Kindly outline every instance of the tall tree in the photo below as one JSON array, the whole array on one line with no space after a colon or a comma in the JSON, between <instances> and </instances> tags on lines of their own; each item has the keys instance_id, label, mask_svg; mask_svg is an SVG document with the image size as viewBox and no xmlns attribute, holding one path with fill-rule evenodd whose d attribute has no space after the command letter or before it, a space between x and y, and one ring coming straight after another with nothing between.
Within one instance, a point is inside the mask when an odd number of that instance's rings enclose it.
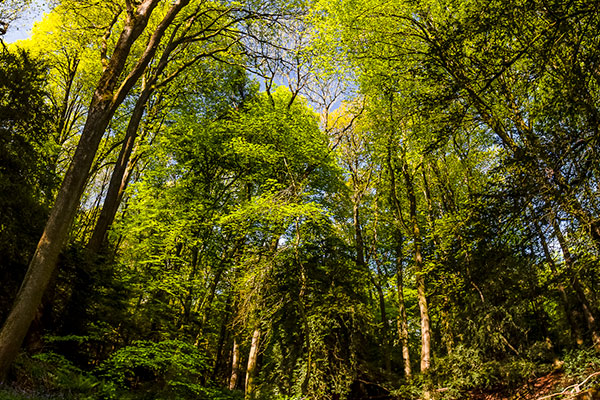
<instances>
[{"instance_id":1,"label":"tall tree","mask_svg":"<svg viewBox=\"0 0 600 400\"><path fill-rule=\"evenodd\" d=\"M131 68L122 82L120 78L124 71L131 48L138 38L143 33L154 10L159 4L159 0L146 0L138 4L127 3L125 23L111 56L98 82L88 109L87 119L72 161L59 191L42 236L15 301L11 312L4 323L0 335L0 378L4 378L18 351L53 271L72 222L92 163L99 143L112 116L127 94L142 74L156 51L159 43L168 27L188 1L182 0L173 3L148 39L144 52L135 65Z\"/></svg>"},{"instance_id":2,"label":"tall tree","mask_svg":"<svg viewBox=\"0 0 600 400\"><path fill-rule=\"evenodd\" d=\"M0 297L2 306L1 319L5 317L10 307L10 298L14 297L25 271L28 259L32 255L35 245L33 236L39 235L43 226L42 219L46 216L56 188L57 178L53 171L52 162L55 152L52 142L55 124L51 109L46 102L49 95L45 89L47 81L45 64L24 50L2 48L0 52L1 64L0 79L0 179L3 190L0 200L3 211L0 221L0 252L2 260L0 271L4 283Z\"/></svg>"}]
</instances>

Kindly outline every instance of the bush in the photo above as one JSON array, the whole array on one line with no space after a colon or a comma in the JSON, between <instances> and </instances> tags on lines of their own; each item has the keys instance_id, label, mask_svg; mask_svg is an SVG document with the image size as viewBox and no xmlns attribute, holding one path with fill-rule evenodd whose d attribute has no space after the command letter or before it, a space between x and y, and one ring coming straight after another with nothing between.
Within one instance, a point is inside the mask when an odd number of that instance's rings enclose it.
<instances>
[{"instance_id":1,"label":"bush","mask_svg":"<svg viewBox=\"0 0 600 400\"><path fill-rule=\"evenodd\" d=\"M208 387L204 380L208 368L203 354L194 346L180 341L171 340L157 343L148 341L136 342L115 352L95 371L96 375L79 368L64 357L55 353L43 353L30 357L23 354L17 359L10 378L14 385L0 388L0 399L21 400L97 400L120 399L118 400L167 399L221 400L241 400L244 396L239 392L232 392L228 390Z\"/></svg>"},{"instance_id":2,"label":"bush","mask_svg":"<svg viewBox=\"0 0 600 400\"><path fill-rule=\"evenodd\" d=\"M460 394L473 389L486 390L504 388L512 388L539 373L547 372L547 365L538 365L533 361L522 358L508 358L502 361L494 360L486 360L481 352L477 349L467 348L459 345L450 355L437 360L430 377L434 382L434 387L444 387L443 396L455 398L460 396Z\"/></svg>"},{"instance_id":3,"label":"bush","mask_svg":"<svg viewBox=\"0 0 600 400\"><path fill-rule=\"evenodd\" d=\"M440 382L437 383L443 386L458 390L464 390L474 388L489 388L497 384L494 372L497 368L494 362L484 362L483 358L479 350L462 346L459 346L449 355L438 360L431 374Z\"/></svg>"},{"instance_id":4,"label":"bush","mask_svg":"<svg viewBox=\"0 0 600 400\"><path fill-rule=\"evenodd\" d=\"M25 392L12 388L0 388L0 399L5 400L23 400L42 399L39 397L31 397L31 395Z\"/></svg>"},{"instance_id":5,"label":"bush","mask_svg":"<svg viewBox=\"0 0 600 400\"><path fill-rule=\"evenodd\" d=\"M19 384L12 388L5 388L5 392L0 392L3 397L21 399L59 398L64 399L100 399L103 388L103 383L91 374L75 366L68 360L62 356L54 353L42 353L29 357L22 354L16 361L14 366L12 380Z\"/></svg>"},{"instance_id":6,"label":"bush","mask_svg":"<svg viewBox=\"0 0 600 400\"><path fill-rule=\"evenodd\" d=\"M566 374L574 378L583 378L589 370L600 370L600 354L592 348L586 348L584 349L578 349L567 352L564 357L564 367Z\"/></svg>"},{"instance_id":7,"label":"bush","mask_svg":"<svg viewBox=\"0 0 600 400\"><path fill-rule=\"evenodd\" d=\"M207 364L204 356L195 346L176 340L168 340L163 342L138 341L113 353L103 364L100 368L101 374L118 387L125 389L130 389L142 398L155 399L161 398L166 399L188 397L212 399L220 395L216 391L206 387L204 380L204 376L207 370Z\"/></svg>"}]
</instances>

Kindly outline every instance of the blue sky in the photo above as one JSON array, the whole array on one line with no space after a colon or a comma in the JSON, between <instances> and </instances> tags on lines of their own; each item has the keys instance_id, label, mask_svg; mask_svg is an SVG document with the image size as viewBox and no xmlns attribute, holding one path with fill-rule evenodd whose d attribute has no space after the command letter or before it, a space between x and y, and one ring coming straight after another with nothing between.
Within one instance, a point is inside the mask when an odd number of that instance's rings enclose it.
<instances>
[{"instance_id":1,"label":"blue sky","mask_svg":"<svg viewBox=\"0 0 600 400\"><path fill-rule=\"evenodd\" d=\"M39 1L34 1L34 5L26 11L22 17L12 23L9 27L7 32L2 39L6 43L12 43L18 40L29 38L34 22L41 20L43 13L49 11L49 8L47 2Z\"/></svg>"}]
</instances>

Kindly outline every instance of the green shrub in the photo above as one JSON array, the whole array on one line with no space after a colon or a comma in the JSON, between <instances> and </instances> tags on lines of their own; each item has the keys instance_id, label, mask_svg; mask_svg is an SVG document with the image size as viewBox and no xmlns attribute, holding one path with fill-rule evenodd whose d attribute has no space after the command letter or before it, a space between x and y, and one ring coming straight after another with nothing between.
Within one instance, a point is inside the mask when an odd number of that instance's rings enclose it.
<instances>
[{"instance_id":1,"label":"green shrub","mask_svg":"<svg viewBox=\"0 0 600 400\"><path fill-rule=\"evenodd\" d=\"M100 373L106 378L121 388L135 391L140 398L157 399L183 398L188 397L212 399L219 395L218 391L206 387L203 378L207 369L207 364L204 356L195 346L176 340L168 340L163 342L138 341L113 353L103 364L100 368Z\"/></svg>"},{"instance_id":2,"label":"green shrub","mask_svg":"<svg viewBox=\"0 0 600 400\"><path fill-rule=\"evenodd\" d=\"M416 375L412 380L401 385L396 389L391 391L390 394L393 398L402 399L418 399L422 398L423 388L424 381L420 375Z\"/></svg>"},{"instance_id":3,"label":"green shrub","mask_svg":"<svg viewBox=\"0 0 600 400\"><path fill-rule=\"evenodd\" d=\"M0 399L5 400L23 400L42 399L45 397L33 397L28 393L11 388L0 388Z\"/></svg>"},{"instance_id":4,"label":"green shrub","mask_svg":"<svg viewBox=\"0 0 600 400\"><path fill-rule=\"evenodd\" d=\"M578 349L567 352L564 357L564 368L567 375L576 378L582 378L590 370L600 370L600 354L592 348L586 348L582 349Z\"/></svg>"},{"instance_id":5,"label":"green shrub","mask_svg":"<svg viewBox=\"0 0 600 400\"><path fill-rule=\"evenodd\" d=\"M501 361L495 360L486 360L481 352L476 349L459 346L450 355L436 360L435 366L432 370L431 377L434 387L444 388L441 396L452 398L460 397L460 394L473 389L488 390L502 387L511 388L522 383L536 374L547 372L548 365L539 365L528 359L513 357Z\"/></svg>"},{"instance_id":6,"label":"green shrub","mask_svg":"<svg viewBox=\"0 0 600 400\"><path fill-rule=\"evenodd\" d=\"M95 399L101 397L102 382L88 372L81 370L61 355L50 353L42 353L32 356L21 355L16 361L14 366L12 380L19 384L13 388L6 388L3 396L10 398L8 393L12 393L13 398L29 398L33 399L50 398L75 399Z\"/></svg>"},{"instance_id":7,"label":"green shrub","mask_svg":"<svg viewBox=\"0 0 600 400\"><path fill-rule=\"evenodd\" d=\"M435 366L432 371L432 374L438 382L436 384L456 390L465 390L475 388L489 388L493 386L497 383L497 377L495 372L498 368L498 365L492 361L485 362L479 350L462 346L458 346L451 354L436 361Z\"/></svg>"}]
</instances>

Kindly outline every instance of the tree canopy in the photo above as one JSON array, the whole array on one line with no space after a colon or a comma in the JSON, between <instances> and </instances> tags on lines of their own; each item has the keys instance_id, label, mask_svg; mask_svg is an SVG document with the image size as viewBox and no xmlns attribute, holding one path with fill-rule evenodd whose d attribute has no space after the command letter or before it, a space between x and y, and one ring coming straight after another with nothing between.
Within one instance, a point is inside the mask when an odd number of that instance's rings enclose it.
<instances>
[{"instance_id":1,"label":"tree canopy","mask_svg":"<svg viewBox=\"0 0 600 400\"><path fill-rule=\"evenodd\" d=\"M559 387L570 385L592 399L600 387L600 267L599 136L600 72L600 7L593 1L342 0L330 1L121 0L104 2L61 0L35 26L29 38L10 45L0 42L0 234L0 398L175 399L434 399L565 396L575 393ZM0 35L17 18L22 6L10 1L0 6Z\"/></svg>"}]
</instances>

